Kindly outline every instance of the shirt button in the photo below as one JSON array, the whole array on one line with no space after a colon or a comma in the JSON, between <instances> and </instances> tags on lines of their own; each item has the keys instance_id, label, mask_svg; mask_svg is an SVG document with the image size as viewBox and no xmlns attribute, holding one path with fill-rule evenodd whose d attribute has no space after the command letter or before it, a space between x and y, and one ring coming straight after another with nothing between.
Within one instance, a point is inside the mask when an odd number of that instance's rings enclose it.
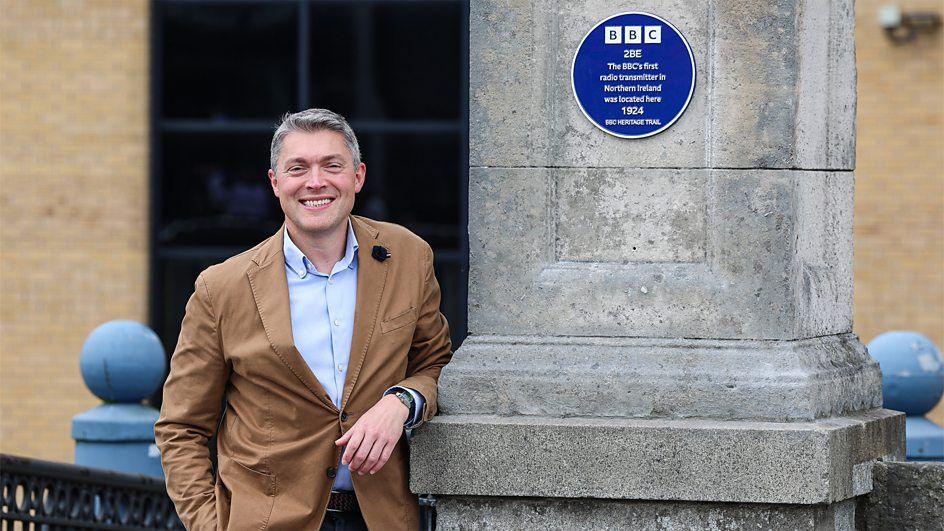
<instances>
[{"instance_id":1,"label":"shirt button","mask_svg":"<svg viewBox=\"0 0 944 531\"><path fill-rule=\"evenodd\" d=\"M336 320L338 319L334 320L334 325L336 326L340 326L341 323L340 320Z\"/></svg>"},{"instance_id":2,"label":"shirt button","mask_svg":"<svg viewBox=\"0 0 944 531\"><path fill-rule=\"evenodd\" d=\"M328 284L333 284L334 282L334 280L330 278L329 277Z\"/></svg>"},{"instance_id":3,"label":"shirt button","mask_svg":"<svg viewBox=\"0 0 944 531\"><path fill-rule=\"evenodd\" d=\"M338 371L339 373L343 372L344 369L343 365L338 365Z\"/></svg>"},{"instance_id":4,"label":"shirt button","mask_svg":"<svg viewBox=\"0 0 944 531\"><path fill-rule=\"evenodd\" d=\"M332 466L327 469L326 473L328 478L333 478L335 477L337 473L337 469L336 468Z\"/></svg>"}]
</instances>

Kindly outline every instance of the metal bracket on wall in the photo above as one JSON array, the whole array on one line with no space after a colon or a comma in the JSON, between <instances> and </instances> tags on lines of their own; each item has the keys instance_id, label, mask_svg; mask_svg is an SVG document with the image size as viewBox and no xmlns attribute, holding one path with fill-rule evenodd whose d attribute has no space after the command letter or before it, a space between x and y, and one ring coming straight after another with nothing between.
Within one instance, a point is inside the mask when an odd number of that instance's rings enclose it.
<instances>
[{"instance_id":1,"label":"metal bracket on wall","mask_svg":"<svg viewBox=\"0 0 944 531\"><path fill-rule=\"evenodd\" d=\"M938 30L942 24L941 14L932 12L903 12L897 5L888 5L879 10L879 21L889 39L899 45L914 40L918 33L932 33Z\"/></svg>"},{"instance_id":2,"label":"metal bracket on wall","mask_svg":"<svg viewBox=\"0 0 944 531\"><path fill-rule=\"evenodd\" d=\"M420 527L421 531L434 531L436 526L436 509L437 501L435 497L430 494L419 495L418 499L420 508Z\"/></svg>"}]
</instances>

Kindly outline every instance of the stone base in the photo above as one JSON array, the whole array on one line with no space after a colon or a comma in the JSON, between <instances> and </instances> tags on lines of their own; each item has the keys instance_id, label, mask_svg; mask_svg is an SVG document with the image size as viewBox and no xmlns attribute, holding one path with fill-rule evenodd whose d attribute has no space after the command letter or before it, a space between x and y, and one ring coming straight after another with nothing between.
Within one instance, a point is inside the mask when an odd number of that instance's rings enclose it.
<instances>
[{"instance_id":1,"label":"stone base","mask_svg":"<svg viewBox=\"0 0 944 531\"><path fill-rule=\"evenodd\" d=\"M750 421L512 417L464 415L441 415L414 433L411 445L411 491L443 496L478 496L693 501L787 504L830 504L871 492L872 464L878 459L904 456L904 414L877 408L857 414L814 421L781 423Z\"/></svg>"},{"instance_id":2,"label":"stone base","mask_svg":"<svg viewBox=\"0 0 944 531\"><path fill-rule=\"evenodd\" d=\"M806 421L881 407L881 372L854 334L841 334L794 341L502 336L469 336L443 371L439 383L439 405L441 414L514 415L557 417L713 418L727 420Z\"/></svg>"},{"instance_id":3,"label":"stone base","mask_svg":"<svg viewBox=\"0 0 944 531\"><path fill-rule=\"evenodd\" d=\"M547 530L608 529L657 530L662 531L704 529L745 530L854 530L855 500L850 500L828 505L783 505L637 501L586 499L553 499L443 496L437 499L437 530L513 530L536 529Z\"/></svg>"}]
</instances>

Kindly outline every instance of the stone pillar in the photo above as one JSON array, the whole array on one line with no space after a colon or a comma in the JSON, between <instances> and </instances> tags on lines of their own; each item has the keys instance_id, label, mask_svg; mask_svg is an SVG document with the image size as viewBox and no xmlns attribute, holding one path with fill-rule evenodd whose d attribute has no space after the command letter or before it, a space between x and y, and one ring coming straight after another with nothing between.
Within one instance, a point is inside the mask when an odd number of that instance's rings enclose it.
<instances>
[{"instance_id":1,"label":"stone pillar","mask_svg":"<svg viewBox=\"0 0 944 531\"><path fill-rule=\"evenodd\" d=\"M439 528L693 528L756 524L764 528L853 528L856 497L870 491L874 460L903 454L903 416L881 408L881 373L851 329L855 75L852 0L534 1L473 0L471 9L470 242L469 335L440 380L440 416L414 435L411 490L438 497ZM599 20L630 10L650 12L670 21L687 37L695 55L698 82L688 111L668 130L646 139L626 140L603 134L582 115L571 92L570 65L580 40Z\"/></svg>"}]
</instances>

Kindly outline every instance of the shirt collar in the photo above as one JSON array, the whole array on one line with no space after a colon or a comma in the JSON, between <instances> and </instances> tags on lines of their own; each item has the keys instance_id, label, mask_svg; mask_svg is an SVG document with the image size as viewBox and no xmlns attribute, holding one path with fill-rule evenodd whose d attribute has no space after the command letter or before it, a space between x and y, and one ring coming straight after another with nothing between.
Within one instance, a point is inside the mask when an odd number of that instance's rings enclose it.
<instances>
[{"instance_id":1,"label":"shirt collar","mask_svg":"<svg viewBox=\"0 0 944 531\"><path fill-rule=\"evenodd\" d=\"M291 271L303 279L307 276L309 269L314 273L316 270L309 260L290 238L286 227L284 230L284 237L283 250L286 264ZM331 274L347 268L356 269L356 260L358 245L350 218L348 216L348 229L347 233L345 254L339 262L335 264Z\"/></svg>"}]
</instances>

